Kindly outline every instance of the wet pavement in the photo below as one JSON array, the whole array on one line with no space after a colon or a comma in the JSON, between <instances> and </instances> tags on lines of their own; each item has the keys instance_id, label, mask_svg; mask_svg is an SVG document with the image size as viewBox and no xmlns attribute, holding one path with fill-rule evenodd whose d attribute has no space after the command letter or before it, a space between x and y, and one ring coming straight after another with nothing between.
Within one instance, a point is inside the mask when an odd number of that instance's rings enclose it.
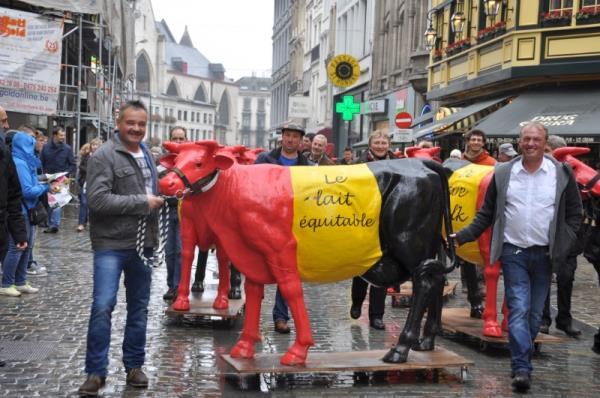
<instances>
[{"instance_id":1,"label":"wet pavement","mask_svg":"<svg viewBox=\"0 0 600 398\"><path fill-rule=\"evenodd\" d=\"M100 395L106 397L234 397L239 396L350 397L416 397L483 396L504 397L516 395L510 387L510 359L507 349L491 348L482 353L477 341L447 335L436 340L439 345L475 362L469 369L469 379L461 384L458 367L440 371L362 374L343 372L335 374L302 374L273 377L264 375L241 378L219 358L220 354L227 353L239 336L242 324L240 319L231 327L224 322L201 320L176 321L165 316L162 295L166 290L165 267L154 270L149 315L147 348L145 369L150 379L149 390L136 390L126 386L121 356L121 346L125 315L124 288L120 289L118 303L113 315L113 329L110 353L110 368L106 387ZM34 258L49 269L47 276L30 276L31 285L42 288L39 294L16 298L0 297L0 358L7 361L7 365L0 369L0 397L47 397L74 396L85 377L83 373L87 330L92 286L92 256L87 232L76 233L76 206L68 206L59 234L49 235L39 231ZM534 356L533 386L529 395L539 397L593 397L600 391L600 356L591 352L592 337L600 323L600 290L594 268L580 257L575 283L572 314L583 333L580 339L569 338L551 327L551 333L565 338L560 344L542 346L541 353ZM310 350L323 352L380 349L388 348L397 340L408 309L386 307L385 321L387 328L386 332L369 329L365 305L362 319L350 320L350 281L327 285L304 284L305 296L314 334L315 346ZM293 341L294 334L280 335L274 332L271 314L275 287L265 288L261 322L263 342L257 345L257 352L284 352ZM445 305L451 307L463 307L467 300L459 285L456 294ZM215 269L215 258L211 255L208 268ZM553 311L555 307L555 285L553 285ZM457 279L458 272L449 277Z\"/></svg>"}]
</instances>

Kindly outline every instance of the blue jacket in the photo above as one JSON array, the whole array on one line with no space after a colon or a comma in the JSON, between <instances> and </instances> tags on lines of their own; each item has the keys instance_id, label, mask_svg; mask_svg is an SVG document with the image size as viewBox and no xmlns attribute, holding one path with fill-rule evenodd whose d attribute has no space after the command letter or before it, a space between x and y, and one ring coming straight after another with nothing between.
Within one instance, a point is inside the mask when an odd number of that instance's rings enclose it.
<instances>
[{"instance_id":1,"label":"blue jacket","mask_svg":"<svg viewBox=\"0 0 600 398\"><path fill-rule=\"evenodd\" d=\"M76 163L73 156L71 147L68 145L63 143L59 144L55 144L51 139L42 149L40 157L43 167L45 173L49 173L68 172L70 176L75 176L76 170Z\"/></svg>"},{"instance_id":2,"label":"blue jacket","mask_svg":"<svg viewBox=\"0 0 600 398\"><path fill-rule=\"evenodd\" d=\"M28 209L34 208L39 200L40 196L48 192L49 188L48 184L40 184L37 177L37 170L40 165L40 160L34 155L35 142L34 138L22 132L18 132L14 137L12 143L12 153L22 191L23 213L26 214Z\"/></svg>"}]
</instances>

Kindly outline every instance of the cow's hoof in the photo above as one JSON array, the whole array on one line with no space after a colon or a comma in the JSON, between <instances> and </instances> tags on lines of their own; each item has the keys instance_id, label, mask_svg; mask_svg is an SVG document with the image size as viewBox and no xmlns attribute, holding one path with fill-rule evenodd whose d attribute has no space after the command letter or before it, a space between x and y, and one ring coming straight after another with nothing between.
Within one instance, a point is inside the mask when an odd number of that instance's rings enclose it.
<instances>
[{"instance_id":1,"label":"cow's hoof","mask_svg":"<svg viewBox=\"0 0 600 398\"><path fill-rule=\"evenodd\" d=\"M226 296L218 295L215 299L213 303L213 308L219 310L229 309L228 308L228 299Z\"/></svg>"},{"instance_id":2,"label":"cow's hoof","mask_svg":"<svg viewBox=\"0 0 600 398\"><path fill-rule=\"evenodd\" d=\"M416 351L430 351L434 350L435 345L433 337L427 337L420 339L419 343L414 347L412 348Z\"/></svg>"},{"instance_id":3,"label":"cow's hoof","mask_svg":"<svg viewBox=\"0 0 600 398\"><path fill-rule=\"evenodd\" d=\"M390 363L406 363L408 354L408 350L409 349L405 348L400 349L396 347L395 347L391 349L390 349L386 355L382 358L383 362Z\"/></svg>"},{"instance_id":4,"label":"cow's hoof","mask_svg":"<svg viewBox=\"0 0 600 398\"><path fill-rule=\"evenodd\" d=\"M231 349L230 356L233 358L243 358L250 359L254 357L255 348L253 344L247 341L241 340Z\"/></svg>"},{"instance_id":5,"label":"cow's hoof","mask_svg":"<svg viewBox=\"0 0 600 398\"><path fill-rule=\"evenodd\" d=\"M173 310L180 311L189 311L190 307L189 299L186 297L177 296L177 297L172 306Z\"/></svg>"},{"instance_id":6,"label":"cow's hoof","mask_svg":"<svg viewBox=\"0 0 600 398\"><path fill-rule=\"evenodd\" d=\"M293 343L295 344L287 351L285 355L281 358L280 363L285 366L297 366L305 364L308 350L309 346L304 346L297 343Z\"/></svg>"},{"instance_id":7,"label":"cow's hoof","mask_svg":"<svg viewBox=\"0 0 600 398\"><path fill-rule=\"evenodd\" d=\"M484 324L483 331L483 335L489 337L502 337L502 330L496 321L490 321L485 321Z\"/></svg>"},{"instance_id":8,"label":"cow's hoof","mask_svg":"<svg viewBox=\"0 0 600 398\"><path fill-rule=\"evenodd\" d=\"M228 298L231 299L236 299L234 300L240 299L242 298L241 291L239 287L235 287L231 289L228 295Z\"/></svg>"}]
</instances>

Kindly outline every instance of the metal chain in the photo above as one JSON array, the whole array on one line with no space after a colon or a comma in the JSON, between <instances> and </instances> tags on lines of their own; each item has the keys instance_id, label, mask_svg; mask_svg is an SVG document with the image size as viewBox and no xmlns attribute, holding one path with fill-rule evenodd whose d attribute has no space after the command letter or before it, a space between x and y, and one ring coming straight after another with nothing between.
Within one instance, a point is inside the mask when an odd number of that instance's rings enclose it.
<instances>
[{"instance_id":1,"label":"metal chain","mask_svg":"<svg viewBox=\"0 0 600 398\"><path fill-rule=\"evenodd\" d=\"M165 247L167 238L169 223L169 216L171 210L166 201L158 210L159 222L159 241L158 248L154 251L151 260L144 255L144 247L147 225L147 216L140 216L138 219L138 226L136 240L136 250L140 258L147 267L153 266L154 268L158 267L165 262Z\"/></svg>"}]
</instances>

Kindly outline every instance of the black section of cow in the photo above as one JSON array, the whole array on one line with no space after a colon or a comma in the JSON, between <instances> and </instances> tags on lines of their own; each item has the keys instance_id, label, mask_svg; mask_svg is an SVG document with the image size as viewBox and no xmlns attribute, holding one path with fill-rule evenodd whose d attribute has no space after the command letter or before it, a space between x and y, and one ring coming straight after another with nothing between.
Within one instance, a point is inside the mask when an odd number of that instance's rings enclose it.
<instances>
[{"instance_id":1,"label":"black section of cow","mask_svg":"<svg viewBox=\"0 0 600 398\"><path fill-rule=\"evenodd\" d=\"M417 159L401 159L373 162L366 164L375 176L381 194L380 233L380 241L383 257L362 277L371 283L380 286L388 286L404 282L411 278L413 283L413 298L410 310L403 330L396 345L383 358L384 362L399 363L406 362L409 350L433 350L436 333L440 330L443 288L445 273L453 269L454 264L446 269L441 261L435 259L441 243L442 219L444 219L448 236L451 232L448 180L448 171L436 162ZM427 309L428 315L421 338L420 334L421 322ZM450 245L452 264L455 259L452 245Z\"/></svg>"}]
</instances>

